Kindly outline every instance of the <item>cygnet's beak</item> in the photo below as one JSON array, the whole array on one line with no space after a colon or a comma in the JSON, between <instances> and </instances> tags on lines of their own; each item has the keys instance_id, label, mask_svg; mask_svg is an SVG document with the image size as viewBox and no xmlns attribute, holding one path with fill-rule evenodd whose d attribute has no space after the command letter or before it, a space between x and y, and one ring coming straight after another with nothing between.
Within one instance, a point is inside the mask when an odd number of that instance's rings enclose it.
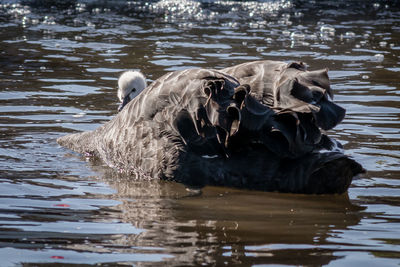
<instances>
[{"instance_id":1,"label":"cygnet's beak","mask_svg":"<svg viewBox=\"0 0 400 267\"><path fill-rule=\"evenodd\" d=\"M119 112L123 109L125 105L129 103L131 99L130 98L129 93L123 100L121 104L120 104L118 108L118 112Z\"/></svg>"}]
</instances>

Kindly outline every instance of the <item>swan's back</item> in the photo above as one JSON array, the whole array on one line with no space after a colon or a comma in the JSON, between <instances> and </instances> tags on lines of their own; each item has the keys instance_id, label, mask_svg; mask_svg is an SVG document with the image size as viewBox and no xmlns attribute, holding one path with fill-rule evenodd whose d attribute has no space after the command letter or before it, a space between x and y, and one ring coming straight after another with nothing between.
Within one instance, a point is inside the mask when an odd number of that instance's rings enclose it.
<instances>
[{"instance_id":1,"label":"swan's back","mask_svg":"<svg viewBox=\"0 0 400 267\"><path fill-rule=\"evenodd\" d=\"M238 119L236 114L229 114L226 110L236 105L232 98L235 88L239 86L238 82L233 78L217 71L201 69L191 69L169 73L155 81L133 100L116 116L110 121L94 131L69 135L58 139L58 143L80 153L90 153L103 159L108 165L125 171L134 170L152 177L172 179L180 161L188 150L193 151L200 156L220 154L224 152L224 145L223 134L229 134L232 122Z\"/></svg>"}]
</instances>

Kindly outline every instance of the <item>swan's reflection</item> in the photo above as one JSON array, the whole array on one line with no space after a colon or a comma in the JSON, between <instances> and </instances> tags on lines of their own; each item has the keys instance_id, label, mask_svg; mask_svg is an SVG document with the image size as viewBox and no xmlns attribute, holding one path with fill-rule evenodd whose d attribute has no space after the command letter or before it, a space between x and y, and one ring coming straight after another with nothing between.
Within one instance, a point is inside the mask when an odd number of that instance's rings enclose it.
<instances>
[{"instance_id":1,"label":"swan's reflection","mask_svg":"<svg viewBox=\"0 0 400 267\"><path fill-rule=\"evenodd\" d=\"M117 191L115 197L121 201L122 219L125 223L130 223L139 228L146 229L143 233L130 239L124 238L115 241L125 245L145 247L161 247L174 256L171 263L182 264L214 264L218 265L239 263L245 265L250 265L255 263L306 264L323 265L338 257L333 254L338 247L327 239L337 231L359 223L361 217L360 208L349 201L347 194L323 196L273 193L239 190L221 187L205 187L201 196L189 197L183 185L175 183L156 180L144 181L116 173L110 170L103 174L103 179Z\"/></svg>"}]
</instances>

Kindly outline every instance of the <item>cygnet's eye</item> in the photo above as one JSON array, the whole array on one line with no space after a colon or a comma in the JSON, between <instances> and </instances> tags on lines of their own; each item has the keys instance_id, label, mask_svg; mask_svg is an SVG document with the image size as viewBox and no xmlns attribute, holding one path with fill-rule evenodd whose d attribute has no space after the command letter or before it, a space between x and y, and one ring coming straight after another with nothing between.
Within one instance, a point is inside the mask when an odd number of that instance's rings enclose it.
<instances>
[{"instance_id":1,"label":"cygnet's eye","mask_svg":"<svg viewBox=\"0 0 400 267\"><path fill-rule=\"evenodd\" d=\"M131 92L136 92L136 88L133 88Z\"/></svg>"}]
</instances>

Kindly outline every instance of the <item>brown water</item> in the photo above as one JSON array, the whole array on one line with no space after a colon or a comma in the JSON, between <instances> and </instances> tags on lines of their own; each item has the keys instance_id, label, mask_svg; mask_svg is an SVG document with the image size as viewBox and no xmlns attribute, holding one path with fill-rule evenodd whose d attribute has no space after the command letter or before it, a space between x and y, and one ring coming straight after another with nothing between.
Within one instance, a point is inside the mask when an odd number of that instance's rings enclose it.
<instances>
[{"instance_id":1,"label":"brown water","mask_svg":"<svg viewBox=\"0 0 400 267\"><path fill-rule=\"evenodd\" d=\"M154 266L167 264L173 266L204 265L264 265L398 266L400 261L400 6L398 1L271 1L254 2L229 1L179 1L175 0L140 2L104 1L96 5L89 1L38 1L29 1L27 6L18 1L0 1L0 266L92 265L96 264ZM125 69L141 69L151 81L170 71L192 67L222 68L257 59L303 60L313 69L328 67L337 102L347 109L345 121L328 134L344 142L346 151L368 170L367 174L353 181L348 193L340 196L312 196L261 192L212 187L204 188L202 196L189 196L182 185L158 181L142 181L120 175L96 162L92 162L57 145L55 139L73 131L94 129L114 116L118 106L115 87L118 76Z\"/></svg>"}]
</instances>

